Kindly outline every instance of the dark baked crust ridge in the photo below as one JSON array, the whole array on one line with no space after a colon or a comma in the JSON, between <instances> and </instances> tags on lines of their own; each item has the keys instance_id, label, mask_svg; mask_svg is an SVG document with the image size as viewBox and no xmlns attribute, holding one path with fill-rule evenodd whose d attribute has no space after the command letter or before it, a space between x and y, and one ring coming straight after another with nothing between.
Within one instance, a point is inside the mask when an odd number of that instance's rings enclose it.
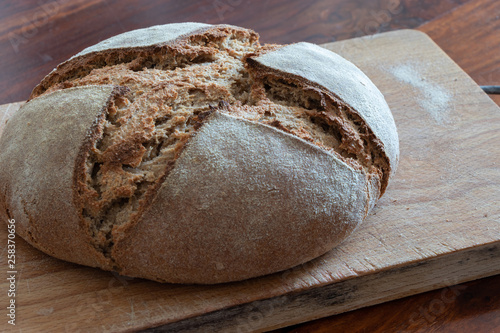
<instances>
[{"instance_id":1,"label":"dark baked crust ridge","mask_svg":"<svg viewBox=\"0 0 500 333\"><path fill-rule=\"evenodd\" d=\"M74 201L80 217L80 227L86 232L88 241L109 263L109 268L104 269L121 270L111 254L114 243L114 235L123 232L135 224L137 220L150 205L159 187L174 166L174 161L170 161L163 166L161 174L156 178L150 181L141 181L139 185L133 189L131 194L127 189L122 197L117 197L107 200L103 200L96 169L96 161L91 157L100 149L105 133L105 126L111 122L116 123L116 119L112 121L121 98L126 98L129 92L128 87L116 86L105 109L94 122L87 135L76 160L74 171ZM117 158L127 158L126 152ZM183 146L181 146L178 154L182 152ZM78 87L72 89L82 89Z\"/></svg>"},{"instance_id":2,"label":"dark baked crust ridge","mask_svg":"<svg viewBox=\"0 0 500 333\"><path fill-rule=\"evenodd\" d=\"M89 244L93 246L99 254L103 256L103 260L107 261L109 269L115 266L106 249L105 245L109 240L106 234L98 233L104 227L102 221L97 221L94 219L90 218L90 214L85 211L89 208L86 205L90 197L97 195L89 190L88 186L93 187L97 184L88 184L87 173L92 172L89 168L88 162L90 153L95 150L104 133L104 124L110 115L110 110L116 107L116 101L128 93L129 89L125 87L116 86L112 91L106 105L89 128L75 161L73 176L73 199L79 218L79 225ZM79 87L72 89L84 89L89 86Z\"/></svg>"},{"instance_id":3,"label":"dark baked crust ridge","mask_svg":"<svg viewBox=\"0 0 500 333\"><path fill-rule=\"evenodd\" d=\"M347 106L348 114L359 116L372 133L371 137L374 144L373 148L380 150L387 163L380 163L384 173L381 194L383 194L388 183L388 179L396 170L399 158L399 144L396 127L391 113L383 96L367 76L351 63L338 55L313 44L302 42L285 46L272 52L268 52L251 58L251 62L254 66L258 63L261 67L266 67L271 71L277 71L287 76L289 75L297 77L306 82L312 83L323 88L340 103Z\"/></svg>"},{"instance_id":4,"label":"dark baked crust ridge","mask_svg":"<svg viewBox=\"0 0 500 333\"><path fill-rule=\"evenodd\" d=\"M81 228L79 216L73 202L73 182L75 162L82 143L88 134L88 130L99 116L105 111L115 88L111 86L88 86L88 87L68 89L43 96L27 103L10 119L0 140L0 185L1 189L0 206L8 209L8 215L16 219L16 232L32 245L49 254L61 259L86 265L110 269L109 263L88 241L87 230Z\"/></svg>"},{"instance_id":5,"label":"dark baked crust ridge","mask_svg":"<svg viewBox=\"0 0 500 333\"><path fill-rule=\"evenodd\" d=\"M337 157L355 169L364 168L369 177L380 182L377 198L383 194L388 184L391 171L390 163L381 143L366 124L352 108L330 91L316 83L295 75L264 66L249 56L247 60L249 69L257 82L262 86L268 98L276 103L288 106L297 103L306 110L308 115L313 121L321 124L327 134L338 136L338 144L331 149L325 148L331 152L337 153Z\"/></svg>"},{"instance_id":6,"label":"dark baked crust ridge","mask_svg":"<svg viewBox=\"0 0 500 333\"><path fill-rule=\"evenodd\" d=\"M28 100L30 100L44 93L53 86L73 79L82 77L88 74L94 69L122 63L131 63L132 67L138 70L153 65L159 65L174 68L181 66L186 63L199 63L210 60L210 54L194 54L184 53L180 43L192 36L201 35L207 32L214 37L223 33L221 29L231 30L235 33L249 34L252 42L257 42L259 36L253 31L230 25L219 25L215 26L196 23L180 23L158 26L136 30L113 37L86 49L59 65L40 82L33 90ZM142 38L149 35L153 29L162 29L163 35L154 34L148 38ZM133 42L134 38L142 39L142 43ZM127 34L130 38L117 38ZM175 29L181 25L182 29ZM104 48L105 44L111 48ZM110 39L115 41L109 43Z\"/></svg>"}]
</instances>

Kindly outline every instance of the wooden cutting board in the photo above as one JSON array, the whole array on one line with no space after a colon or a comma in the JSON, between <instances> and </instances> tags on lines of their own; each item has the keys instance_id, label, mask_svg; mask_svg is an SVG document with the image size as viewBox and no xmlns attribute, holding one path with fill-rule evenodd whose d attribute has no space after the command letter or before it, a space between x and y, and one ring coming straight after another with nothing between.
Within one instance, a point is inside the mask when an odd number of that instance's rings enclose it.
<instances>
[{"instance_id":1,"label":"wooden cutting board","mask_svg":"<svg viewBox=\"0 0 500 333\"><path fill-rule=\"evenodd\" d=\"M158 327L167 332L188 331L241 332L272 329L354 309L426 291L500 273L500 110L462 70L422 32L403 30L323 45L355 63L371 78L384 94L393 112L400 135L401 157L398 171L385 195L365 221L345 243L318 259L285 272L241 282L210 286L172 285L131 278L54 259L34 249L16 236L16 329L25 332L45 331L90 332L120 332ZM1 264L3 272L7 275L7 227L0 228ZM0 107L1 124L20 107L20 102ZM1 312L6 313L8 283L2 278ZM449 293L436 302L452 302L461 290L449 289ZM12 328L2 313L0 329Z\"/></svg>"}]
</instances>

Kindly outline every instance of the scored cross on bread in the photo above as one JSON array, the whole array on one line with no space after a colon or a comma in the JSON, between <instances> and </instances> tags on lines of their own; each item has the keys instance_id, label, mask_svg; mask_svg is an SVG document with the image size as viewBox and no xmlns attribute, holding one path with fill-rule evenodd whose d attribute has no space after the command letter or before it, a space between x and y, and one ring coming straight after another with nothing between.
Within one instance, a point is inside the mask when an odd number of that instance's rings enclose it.
<instances>
[{"instance_id":1,"label":"scored cross on bread","mask_svg":"<svg viewBox=\"0 0 500 333\"><path fill-rule=\"evenodd\" d=\"M397 165L399 152L396 128L390 111L381 93L361 71L340 56L309 43L286 45L260 45L256 32L233 26L183 23L158 26L124 33L86 49L60 65L33 90L30 100L9 122L0 144L8 148L0 153L1 213L20 221L18 232L32 245L61 259L164 282L197 283L214 283L240 280L284 270L312 259L326 252L346 238L366 216L386 188ZM35 131L25 124L29 121L41 124ZM47 206L63 207L51 213ZM43 150L25 145L46 145ZM49 172L60 169L61 178ZM23 158L29 158L31 165L25 166Z\"/></svg>"}]
</instances>

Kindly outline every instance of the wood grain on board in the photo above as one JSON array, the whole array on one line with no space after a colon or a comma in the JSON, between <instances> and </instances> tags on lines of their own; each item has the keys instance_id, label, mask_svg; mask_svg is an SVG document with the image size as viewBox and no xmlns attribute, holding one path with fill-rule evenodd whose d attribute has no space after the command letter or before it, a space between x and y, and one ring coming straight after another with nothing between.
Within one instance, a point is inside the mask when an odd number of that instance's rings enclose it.
<instances>
[{"instance_id":1,"label":"wood grain on board","mask_svg":"<svg viewBox=\"0 0 500 333\"><path fill-rule=\"evenodd\" d=\"M283 329L273 332L308 333L357 332L497 332L500 325L500 275L452 286L388 302L382 304L321 319L307 323Z\"/></svg>"},{"instance_id":2,"label":"wood grain on board","mask_svg":"<svg viewBox=\"0 0 500 333\"><path fill-rule=\"evenodd\" d=\"M289 271L241 282L212 286L188 286L164 284L124 277L100 270L63 262L43 254L17 238L19 280L18 284L19 326L24 331L49 330L86 331L121 331L161 326L166 331L208 329L223 331L239 331L273 329L395 299L500 273L500 147L497 143L497 134L500 129L500 110L462 70L422 32L404 30L323 45L354 62L371 78L384 94L393 112L400 136L401 154L399 169L389 189L362 226L343 244L322 257ZM13 106L1 106L0 112L13 112ZM0 237L5 239L6 229L1 228ZM0 259L4 268L6 259L3 255ZM4 289L7 282L1 282L0 289Z\"/></svg>"}]
</instances>

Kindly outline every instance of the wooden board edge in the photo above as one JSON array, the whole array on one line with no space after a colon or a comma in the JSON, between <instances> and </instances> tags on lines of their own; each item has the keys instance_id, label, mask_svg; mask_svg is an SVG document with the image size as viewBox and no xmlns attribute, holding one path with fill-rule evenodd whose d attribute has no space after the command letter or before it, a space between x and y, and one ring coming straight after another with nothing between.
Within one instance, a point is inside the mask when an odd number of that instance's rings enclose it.
<instances>
[{"instance_id":1,"label":"wooden board edge","mask_svg":"<svg viewBox=\"0 0 500 333\"><path fill-rule=\"evenodd\" d=\"M200 316L143 330L144 333L159 332L260 332L297 324L413 295L450 286L446 300L457 298L462 289L451 287L469 281L500 274L500 242L494 242L424 261L420 261L403 267L397 267L360 277L296 293L289 294L223 309Z\"/></svg>"}]
</instances>

